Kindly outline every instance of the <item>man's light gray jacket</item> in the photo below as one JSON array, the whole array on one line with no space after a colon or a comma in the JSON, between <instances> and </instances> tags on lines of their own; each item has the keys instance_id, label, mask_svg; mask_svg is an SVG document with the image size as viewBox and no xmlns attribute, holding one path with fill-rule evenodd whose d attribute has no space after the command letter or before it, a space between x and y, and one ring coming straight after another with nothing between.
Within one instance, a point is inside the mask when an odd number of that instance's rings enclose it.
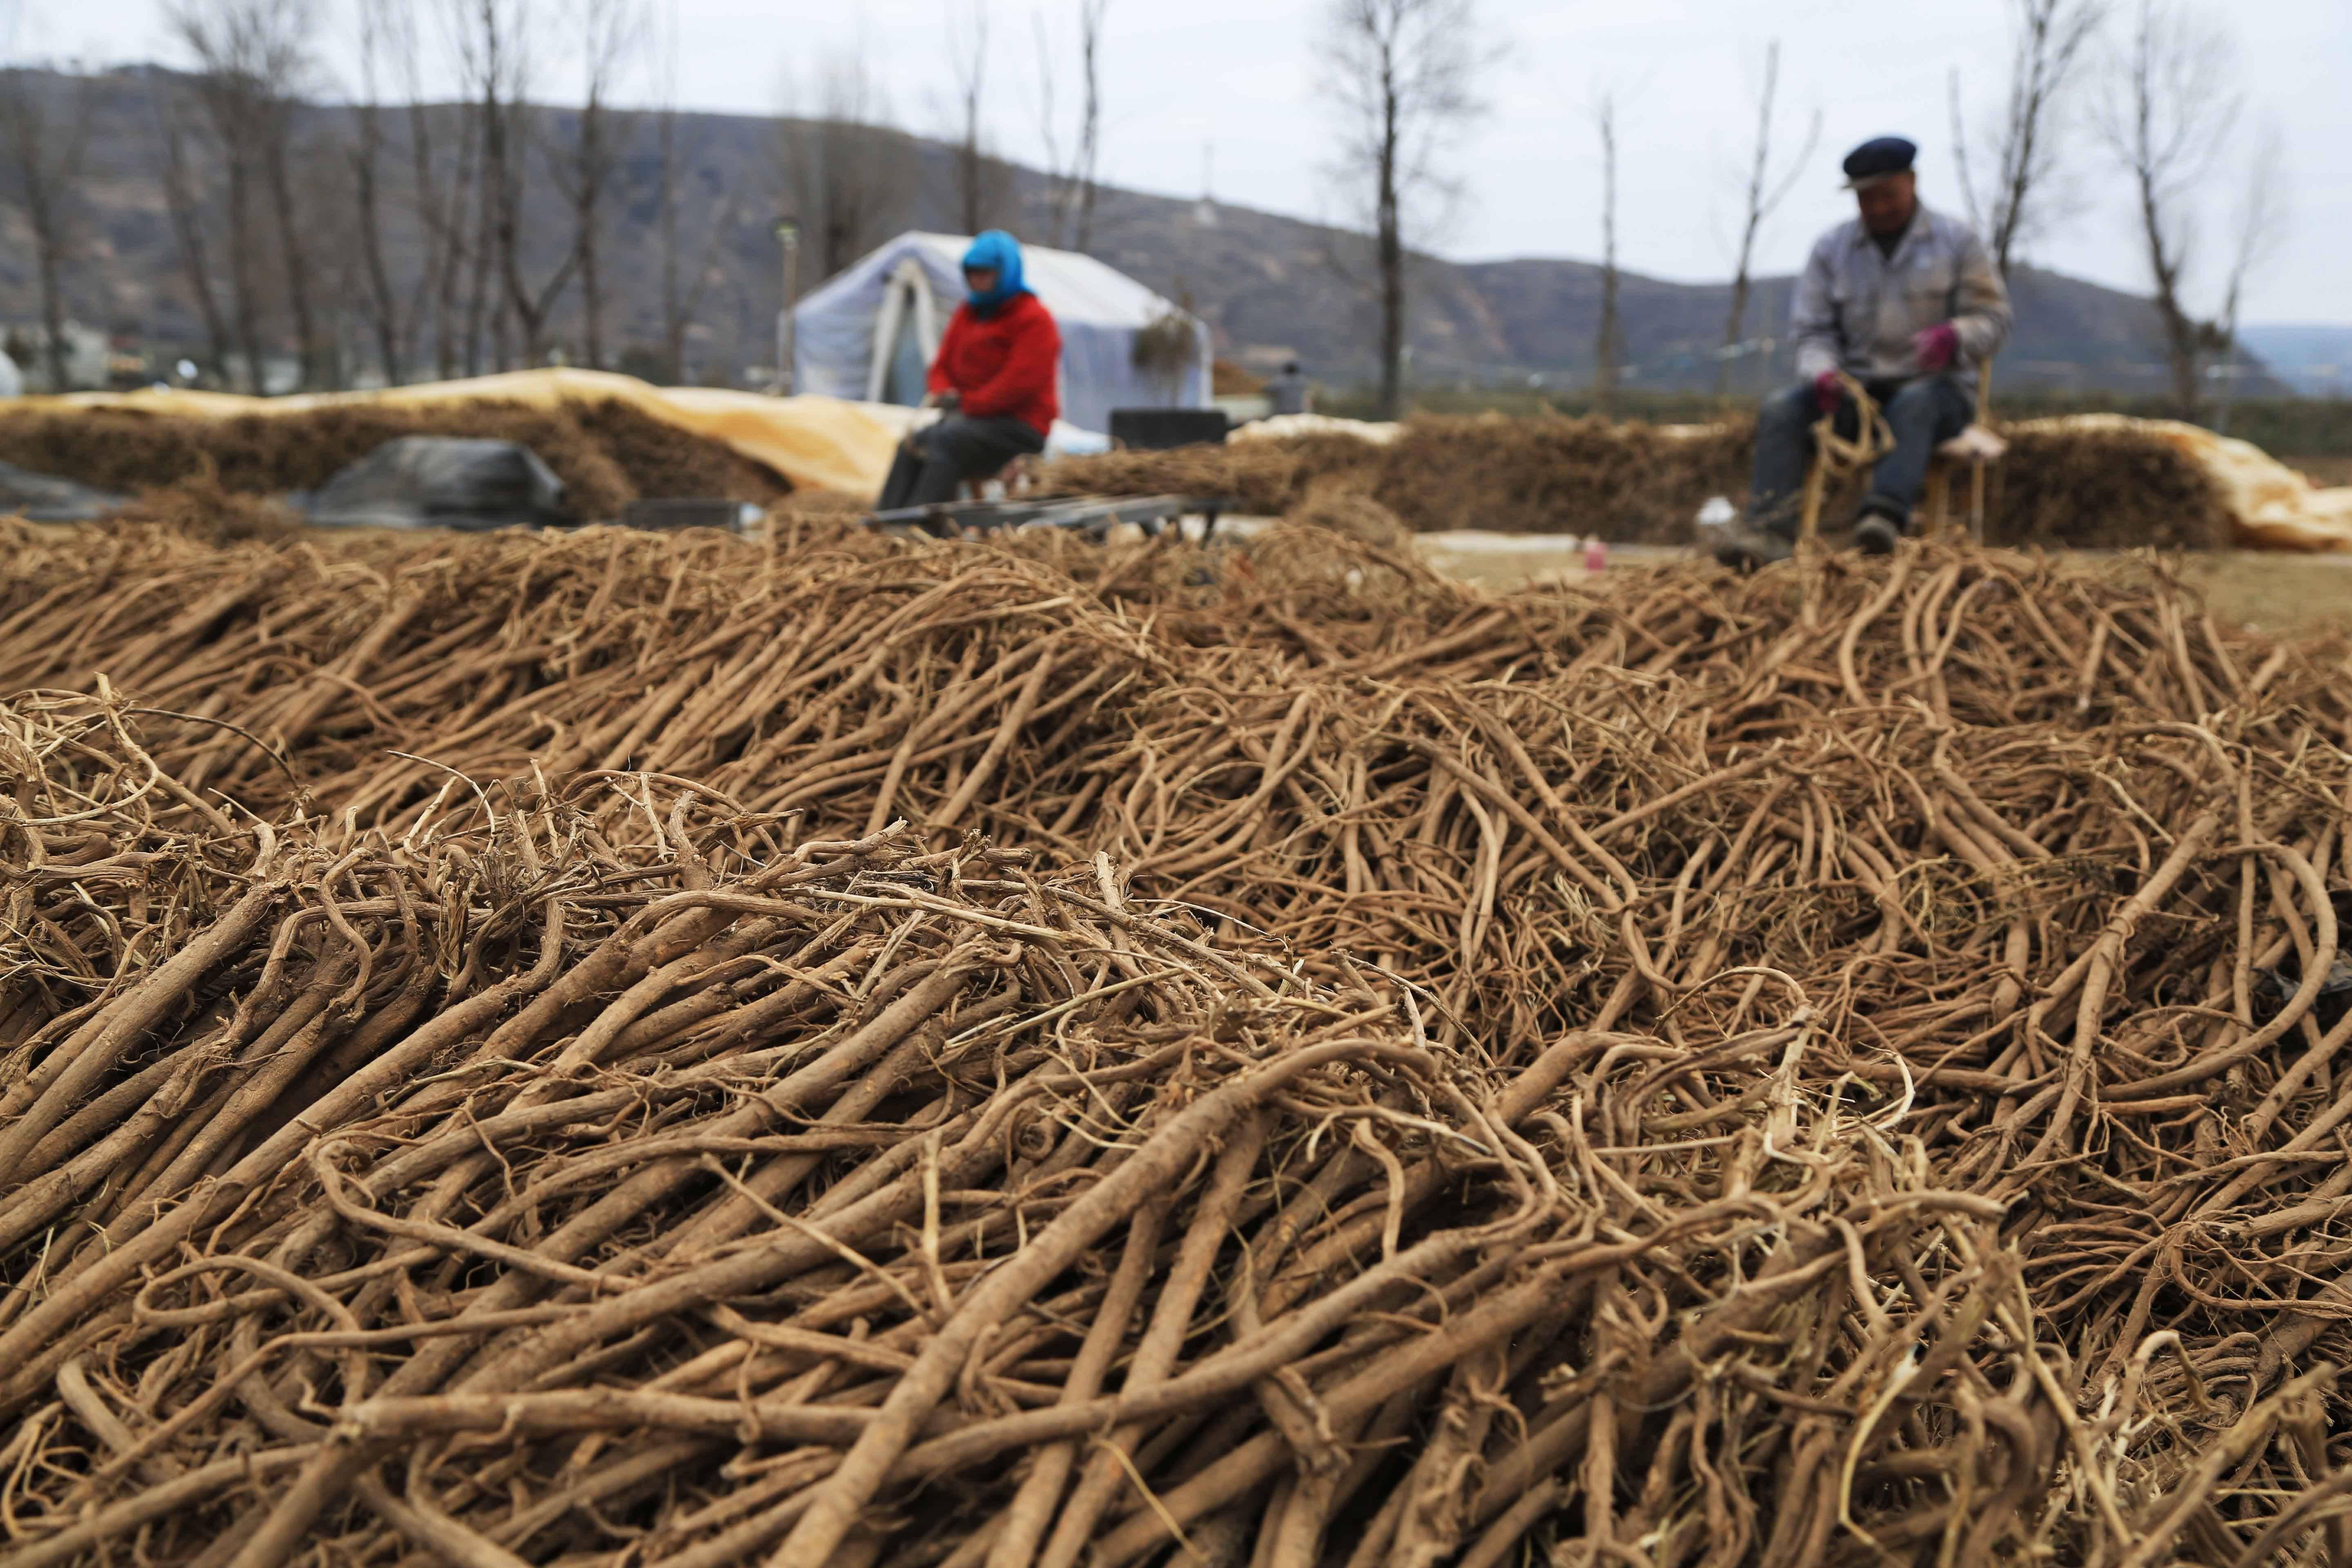
<instances>
[{"instance_id":1,"label":"man's light gray jacket","mask_svg":"<svg viewBox=\"0 0 2352 1568\"><path fill-rule=\"evenodd\" d=\"M1860 380L1909 379L1924 374L1912 349L1916 333L1949 320L1958 331L1962 350L1950 374L1969 385L1976 382L1975 362L1998 352L2009 336L2012 317L2005 285L1984 243L1965 222L1921 206L1891 257L1885 255L1857 218L1840 225L1819 239L1797 284L1790 312L1799 378L1809 382L1824 371L1840 368Z\"/></svg>"}]
</instances>

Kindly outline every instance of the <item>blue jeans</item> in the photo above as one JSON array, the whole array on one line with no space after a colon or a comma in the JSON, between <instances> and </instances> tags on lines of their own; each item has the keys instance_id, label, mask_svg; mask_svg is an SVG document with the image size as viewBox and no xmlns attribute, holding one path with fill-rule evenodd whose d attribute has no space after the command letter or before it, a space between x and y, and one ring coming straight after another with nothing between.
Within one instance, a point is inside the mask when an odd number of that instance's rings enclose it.
<instances>
[{"instance_id":1,"label":"blue jeans","mask_svg":"<svg viewBox=\"0 0 2352 1568\"><path fill-rule=\"evenodd\" d=\"M1895 441L1895 448L1874 467L1866 510L1882 510L1906 521L1921 495L1936 446L1962 433L1975 416L1975 400L1969 389L1938 374L1909 380L1864 383L1871 396L1879 403ZM1809 382L1771 395L1762 404L1757 424L1754 476L1748 512L1750 521L1791 539L1797 531L1802 489L1813 454L1812 426L1821 416ZM1855 408L1849 403L1838 410L1835 429L1850 438L1859 428Z\"/></svg>"}]
</instances>

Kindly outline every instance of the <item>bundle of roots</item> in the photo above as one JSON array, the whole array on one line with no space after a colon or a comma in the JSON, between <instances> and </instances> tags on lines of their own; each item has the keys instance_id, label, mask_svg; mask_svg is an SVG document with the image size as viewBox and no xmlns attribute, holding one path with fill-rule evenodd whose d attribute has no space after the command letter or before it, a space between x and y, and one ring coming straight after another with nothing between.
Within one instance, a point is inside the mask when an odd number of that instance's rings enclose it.
<instances>
[{"instance_id":1,"label":"bundle of roots","mask_svg":"<svg viewBox=\"0 0 2352 1568\"><path fill-rule=\"evenodd\" d=\"M1318 486L1348 488L1381 503L1417 531L1470 529L1529 533L1598 533L1616 542L1691 542L1697 511L1712 496L1744 497L1752 466L1753 424L1745 418L1696 428L1559 416L1416 416L1386 444L1325 433L1150 452L1119 452L1060 459L1046 468L1047 488L1062 493L1156 494L1172 492L1231 496L1244 512L1291 515ZM2172 444L2139 430L2055 429L2032 423L2005 430L2011 451L1992 472L1987 532L1997 543L2081 548L2227 548L2235 537L2232 512L2210 475ZM1862 498L1859 478L1832 501L1839 516Z\"/></svg>"},{"instance_id":2,"label":"bundle of roots","mask_svg":"<svg viewBox=\"0 0 2352 1568\"><path fill-rule=\"evenodd\" d=\"M2352 1313L2347 918L2352 918L2352 666L2341 643L2271 644L2215 624L2160 574L2089 577L1995 552L1616 575L1606 592L1472 596L1380 544L1300 528L1213 558L1176 543L888 546L814 522L770 542L621 534L209 549L159 532L24 536L0 611L9 959L0 1003L0 1395L11 1562L816 1563L2121 1563L2346 1561L2352 1473L2335 1371Z\"/></svg>"},{"instance_id":3,"label":"bundle of roots","mask_svg":"<svg viewBox=\"0 0 2352 1568\"><path fill-rule=\"evenodd\" d=\"M205 537L219 537L222 519L234 525L245 499L315 489L390 440L418 435L510 440L531 448L564 483L566 512L581 521L610 520L640 498L721 497L766 503L790 490L778 476L712 439L665 424L618 400L543 408L500 401L410 406L354 404L289 415L250 415L217 419L115 408L0 412L0 461L115 491L164 490L178 506L142 510L151 521L186 521Z\"/></svg>"}]
</instances>

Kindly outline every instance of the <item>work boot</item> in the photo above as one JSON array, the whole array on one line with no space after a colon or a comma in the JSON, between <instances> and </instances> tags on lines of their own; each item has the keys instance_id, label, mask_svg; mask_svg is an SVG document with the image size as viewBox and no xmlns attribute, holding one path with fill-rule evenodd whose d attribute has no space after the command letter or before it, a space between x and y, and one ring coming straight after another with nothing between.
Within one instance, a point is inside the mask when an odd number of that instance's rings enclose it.
<instances>
[{"instance_id":1,"label":"work boot","mask_svg":"<svg viewBox=\"0 0 2352 1568\"><path fill-rule=\"evenodd\" d=\"M1853 543L1863 553L1881 556L1892 554L1900 540L1908 532L1908 510L1889 498L1874 496L1866 500L1853 528Z\"/></svg>"},{"instance_id":2,"label":"work boot","mask_svg":"<svg viewBox=\"0 0 2352 1568\"><path fill-rule=\"evenodd\" d=\"M1744 520L1725 529L1723 538L1716 544L1714 553L1719 563L1744 572L1752 572L1769 564L1790 559L1793 553L1793 543L1780 532Z\"/></svg>"}]
</instances>

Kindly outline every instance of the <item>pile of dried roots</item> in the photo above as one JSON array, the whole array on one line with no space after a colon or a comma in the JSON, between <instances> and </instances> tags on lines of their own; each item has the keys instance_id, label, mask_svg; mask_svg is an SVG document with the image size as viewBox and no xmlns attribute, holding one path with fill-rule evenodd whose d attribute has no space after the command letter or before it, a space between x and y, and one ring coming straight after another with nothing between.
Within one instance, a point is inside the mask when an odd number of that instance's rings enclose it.
<instances>
[{"instance_id":1,"label":"pile of dried roots","mask_svg":"<svg viewBox=\"0 0 2352 1568\"><path fill-rule=\"evenodd\" d=\"M219 420L116 408L0 412L0 461L118 492L176 489L192 480L191 505L226 490L235 496L271 496L317 488L384 443L409 436L469 437L513 441L532 448L564 483L567 513L581 521L610 520L640 498L719 497L767 503L790 489L777 476L719 442L663 423L619 401L543 408L498 402L414 406L355 404L290 415L249 415Z\"/></svg>"},{"instance_id":2,"label":"pile of dried roots","mask_svg":"<svg viewBox=\"0 0 2352 1568\"><path fill-rule=\"evenodd\" d=\"M895 547L812 528L761 550L718 536L456 539L416 548L199 547L162 533L24 534L0 610L7 969L0 1001L1 1520L12 1561L579 1563L1356 1563L2344 1561L2352 1468L2334 1364L2352 1341L2346 920L2352 917L2352 667L2341 644L2271 645L2216 625L2161 576L2093 578L1999 552L1621 576L1606 593L1471 596L1378 545L1297 529L1213 561L1171 544Z\"/></svg>"},{"instance_id":3,"label":"pile of dried roots","mask_svg":"<svg viewBox=\"0 0 2352 1568\"><path fill-rule=\"evenodd\" d=\"M1744 418L1694 430L1590 417L1487 416L1414 417L1386 445L1326 433L1157 452L1123 452L1061 459L1045 469L1049 488L1063 492L1230 494L1246 513L1289 515L1319 486L1348 488L1381 502L1417 531L1472 529L1529 533L1598 533L1615 542L1691 542L1697 511L1711 496L1745 497L1752 461L1753 422ZM2081 548L2224 548L2233 540L2232 516L2210 476L2173 445L2136 430L2053 430L2029 425L2011 431L2011 453L1993 472L1987 532L1997 543ZM1833 518L1861 498L1859 479L1845 497L1832 499Z\"/></svg>"}]
</instances>

